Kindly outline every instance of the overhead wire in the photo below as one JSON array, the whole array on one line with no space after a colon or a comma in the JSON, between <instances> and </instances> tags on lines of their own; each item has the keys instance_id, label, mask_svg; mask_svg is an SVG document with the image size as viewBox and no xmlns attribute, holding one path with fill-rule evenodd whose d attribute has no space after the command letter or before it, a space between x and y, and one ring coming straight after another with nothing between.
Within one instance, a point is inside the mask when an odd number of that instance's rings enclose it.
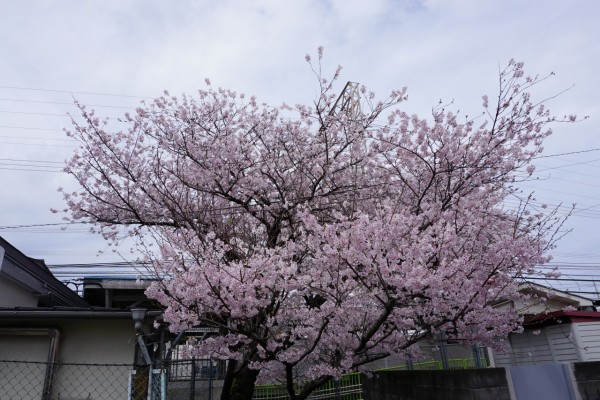
<instances>
[{"instance_id":1,"label":"overhead wire","mask_svg":"<svg viewBox=\"0 0 600 400\"><path fill-rule=\"evenodd\" d=\"M42 137L20 136L4 135L0 135L0 138L15 139L36 140L41 140L60 141L75 142L76 140L69 138L54 138Z\"/></svg>"},{"instance_id":2,"label":"overhead wire","mask_svg":"<svg viewBox=\"0 0 600 400\"><path fill-rule=\"evenodd\" d=\"M587 149L569 152L559 153L547 155L542 155L531 158L533 159L550 158L554 157L558 157L566 155L572 155L585 153L592 152L600 151L600 148L593 148L591 149Z\"/></svg>"},{"instance_id":3,"label":"overhead wire","mask_svg":"<svg viewBox=\"0 0 600 400\"><path fill-rule=\"evenodd\" d=\"M109 96L133 98L151 98L141 96L121 95L105 93L86 92L62 90L51 89L31 88L11 86L0 86L0 88L24 90L32 90L42 92L50 92L88 95ZM600 211L596 211L592 209L597 206L590 206L579 210L575 210L572 216L579 216L587 218L600 218ZM534 159L558 158L563 156L579 154L599 151L600 149L595 148L576 151L538 156ZM600 159L596 159L552 167L545 167L535 172L541 172L559 169L577 165L588 165L600 161ZM36 168L32 164L30 169L22 168L9 168L5 166L0 167L0 169L42 172L60 172L63 167L55 167L56 171L47 167ZM4 110L0 110L0 113L5 113L31 115L68 117L67 113L63 114L28 112ZM14 99L0 99L0 101L9 101L26 102L46 104L75 105L72 103L49 101L28 100ZM574 195L578 197L599 200L600 198L541 188L534 188L537 190L544 190L563 194ZM61 131L58 129L27 127L20 127L0 126L10 129L52 130ZM125 108L131 109L133 107L114 106L110 106L98 104L91 104L90 107ZM45 144L21 143L9 143L15 145L42 146ZM570 207L561 205L561 209L566 213ZM577 182L571 182L586 185L592 187L596 187L599 185L588 184ZM44 146L62 147L72 147L47 144ZM34 163L43 161L40 160L25 160ZM42 140L43 139L23 138L24 139ZM53 163L62 163L58 161L50 161ZM4 144L9 144L6 142L0 142ZM564 179L558 179L564 181L569 181ZM552 177L549 179L554 179L557 177ZM54 139L47 138L49 141ZM571 173L577 172L565 171ZM21 165L13 165L17 167Z\"/></svg>"},{"instance_id":4,"label":"overhead wire","mask_svg":"<svg viewBox=\"0 0 600 400\"><path fill-rule=\"evenodd\" d=\"M69 94L90 95L99 96L118 97L129 98L148 99L152 99L152 97L122 94L106 93L95 92L79 91L64 90L54 89L40 88L24 87L16 86L0 85L0 89L8 89L19 90L32 91L45 92L64 93Z\"/></svg>"},{"instance_id":5,"label":"overhead wire","mask_svg":"<svg viewBox=\"0 0 600 400\"><path fill-rule=\"evenodd\" d=\"M18 102L29 103L50 104L63 105L67 105L71 106L76 107L76 104L67 102L51 101L38 100L20 99L4 98L0 98L0 101ZM87 104L84 106L89 107L107 108L120 109L132 109L132 107L124 106L105 105L101 104Z\"/></svg>"},{"instance_id":6,"label":"overhead wire","mask_svg":"<svg viewBox=\"0 0 600 400\"><path fill-rule=\"evenodd\" d=\"M35 127L15 126L0 125L0 128L15 129L33 130L52 131L56 131L63 132L63 130L61 129L49 128Z\"/></svg>"},{"instance_id":7,"label":"overhead wire","mask_svg":"<svg viewBox=\"0 0 600 400\"><path fill-rule=\"evenodd\" d=\"M69 117L69 114L65 112L64 114L49 113L31 112L20 111L6 110L0 110L0 113L19 114L29 115L44 116L50 116Z\"/></svg>"},{"instance_id":8,"label":"overhead wire","mask_svg":"<svg viewBox=\"0 0 600 400\"><path fill-rule=\"evenodd\" d=\"M70 148L75 149L75 147L74 146L64 145L55 144L41 143L34 143L14 142L8 142L0 141L0 144L11 145L33 146L50 147L57 147Z\"/></svg>"}]
</instances>

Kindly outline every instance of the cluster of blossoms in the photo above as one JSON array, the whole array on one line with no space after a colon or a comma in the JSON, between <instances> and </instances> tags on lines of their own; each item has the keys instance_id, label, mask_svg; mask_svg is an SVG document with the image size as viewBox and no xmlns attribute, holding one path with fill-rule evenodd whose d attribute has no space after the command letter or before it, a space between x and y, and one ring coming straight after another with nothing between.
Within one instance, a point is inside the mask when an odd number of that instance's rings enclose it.
<instances>
[{"instance_id":1,"label":"cluster of blossoms","mask_svg":"<svg viewBox=\"0 0 600 400\"><path fill-rule=\"evenodd\" d=\"M534 107L527 90L539 80L523 76L522 64L513 61L501 72L498 102L493 108L485 96L483 117L459 122L456 115L443 109L435 110L431 121L402 112L397 106L406 98L406 89L395 91L382 103L367 94L360 112L350 113L339 107L330 81L319 78L321 93L314 106L269 107L231 91L209 87L194 97L162 97L126 116L128 130L109 133L107 124L82 108L87 124L77 124L69 134L82 144L65 169L79 181L81 191L65 194L71 220L93 222L109 240L118 240L119 226L129 226L161 279L151 285L148 294L166 306L164 317L174 331L200 325L218 329L220 334L197 345L196 352L230 360L233 381L245 373L253 382L259 373L285 377L292 397L304 398L318 385L335 376L391 354L404 354L422 338L444 336L452 339L491 345L519 327L520 320L515 310L494 308L495 301L519 297L517 278L547 260L545 253L558 220L552 214L530 213L526 199L519 208L507 208L503 200L518 193L514 185L519 176L534 173L530 161L542 151L542 142L550 133L547 124L555 120L543 106ZM300 365L307 379L299 393L289 382Z\"/></svg>"}]
</instances>

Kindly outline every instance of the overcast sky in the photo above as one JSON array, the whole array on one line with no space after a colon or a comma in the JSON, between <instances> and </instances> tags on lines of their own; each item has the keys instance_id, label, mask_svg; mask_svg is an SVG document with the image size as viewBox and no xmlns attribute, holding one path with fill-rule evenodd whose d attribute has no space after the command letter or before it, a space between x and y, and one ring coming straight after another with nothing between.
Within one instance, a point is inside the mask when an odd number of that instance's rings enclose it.
<instances>
[{"instance_id":1,"label":"overcast sky","mask_svg":"<svg viewBox=\"0 0 600 400\"><path fill-rule=\"evenodd\" d=\"M358 81L384 97L390 90L408 86L409 100L404 109L426 116L440 99L451 102L466 115L479 113L482 94L496 94L498 67L512 58L525 62L526 73L543 75L553 71L557 75L534 92L541 98L572 88L548 104L559 115L574 113L591 118L575 125L555 125L555 133L546 145L545 155L600 149L600 95L599 1L424 0L238 1L28 1L0 2L0 211L0 234L29 256L45 259L48 264L120 261L122 256L109 252L97 255L106 245L92 238L78 225L63 231L57 226L12 228L24 225L53 224L62 221L48 209L65 207L56 188L73 184L59 169L74 147L61 130L69 125L68 112L74 112L73 98L94 107L102 115L116 117L135 107L142 97L155 97L167 88L171 93L194 93L208 76L213 84L249 94L274 105L311 102L317 92L315 78L303 58L322 44L325 48L324 71L333 71L339 63L344 67L341 81ZM538 160L540 183L528 185L539 201L555 204L579 204L568 224L573 231L554 252L557 264L589 263L600 266L597 226L600 219L600 151L592 151Z\"/></svg>"}]
</instances>

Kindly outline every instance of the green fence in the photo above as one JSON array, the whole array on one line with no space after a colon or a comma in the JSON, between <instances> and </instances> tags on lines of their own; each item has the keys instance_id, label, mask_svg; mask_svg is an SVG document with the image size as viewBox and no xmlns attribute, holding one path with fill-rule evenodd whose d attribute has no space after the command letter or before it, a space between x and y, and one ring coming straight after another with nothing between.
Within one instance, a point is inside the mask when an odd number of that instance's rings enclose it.
<instances>
[{"instance_id":1,"label":"green fence","mask_svg":"<svg viewBox=\"0 0 600 400\"><path fill-rule=\"evenodd\" d=\"M326 400L330 399L341 400L362 400L362 386L360 380L360 373L356 372L342 375L339 380L331 380L314 391L309 397L310 400ZM253 400L284 400L289 399L285 385L277 384L279 385L256 385ZM302 388L298 387L298 391Z\"/></svg>"},{"instance_id":2,"label":"green fence","mask_svg":"<svg viewBox=\"0 0 600 400\"><path fill-rule=\"evenodd\" d=\"M445 369L442 361L435 360L433 361L428 361L413 363L412 366L406 364L378 369L375 371L404 370L440 370ZM468 369L477 368L476 361L472 358L467 358L463 359L448 359L448 369ZM481 368L487 368L487 361L484 356L480 360Z\"/></svg>"},{"instance_id":3,"label":"green fence","mask_svg":"<svg viewBox=\"0 0 600 400\"><path fill-rule=\"evenodd\" d=\"M314 391L309 397L310 400L362 400L362 388L359 372L342 375L339 380L331 380L324 385ZM256 385L253 400L285 400L289 399L285 385L281 384L271 384L267 385ZM440 370L444 369L442 361L425 361L411 364L406 364L390 367L378 369L375 371L408 370ZM465 369L476 368L476 361L472 358L465 358L463 359L448 359L448 369ZM483 356L480 360L480 364L483 368L487 368L487 360Z\"/></svg>"}]
</instances>

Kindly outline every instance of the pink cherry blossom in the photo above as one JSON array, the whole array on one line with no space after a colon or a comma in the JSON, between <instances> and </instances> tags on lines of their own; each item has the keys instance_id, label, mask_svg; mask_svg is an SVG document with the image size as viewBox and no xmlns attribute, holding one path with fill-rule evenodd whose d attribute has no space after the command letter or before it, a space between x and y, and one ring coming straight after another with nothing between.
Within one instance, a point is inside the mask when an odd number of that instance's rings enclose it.
<instances>
[{"instance_id":1,"label":"pink cherry blossom","mask_svg":"<svg viewBox=\"0 0 600 400\"><path fill-rule=\"evenodd\" d=\"M242 390L238 383L277 378L290 381L301 370L304 380L300 390L288 383L291 399L303 399L326 380L392 354L408 355L418 341L444 334L450 339L493 346L520 327L521 319L514 310L494 308L496 302L518 298L519 277L547 261L546 251L553 245L552 234L561 223L553 212L530 211L528 197L516 208L507 207L503 200L520 195L514 185L523 170L532 173L531 160L541 153L543 140L551 133L547 125L555 120L543 105L535 106L526 90L540 80L523 77L523 64L511 61L500 77L501 87L493 106L484 95L484 118L462 122L450 110L436 109L431 120L407 114L400 109L407 89L395 90L384 100L363 99L362 110L352 113L336 108L338 93L334 87L340 70L331 81L318 76L320 92L313 105L270 107L226 89L211 87L192 96L172 97L166 94L125 117L129 129L114 132L81 105L85 124L74 121L69 135L81 143L66 168L79 182L79 192L63 193L69 208L68 220L89 222L111 242L119 241L125 225L159 278L146 293L164 305L164 318L173 332L199 325L217 328L222 334L195 344L193 353L229 360L232 390Z\"/></svg>"}]
</instances>

